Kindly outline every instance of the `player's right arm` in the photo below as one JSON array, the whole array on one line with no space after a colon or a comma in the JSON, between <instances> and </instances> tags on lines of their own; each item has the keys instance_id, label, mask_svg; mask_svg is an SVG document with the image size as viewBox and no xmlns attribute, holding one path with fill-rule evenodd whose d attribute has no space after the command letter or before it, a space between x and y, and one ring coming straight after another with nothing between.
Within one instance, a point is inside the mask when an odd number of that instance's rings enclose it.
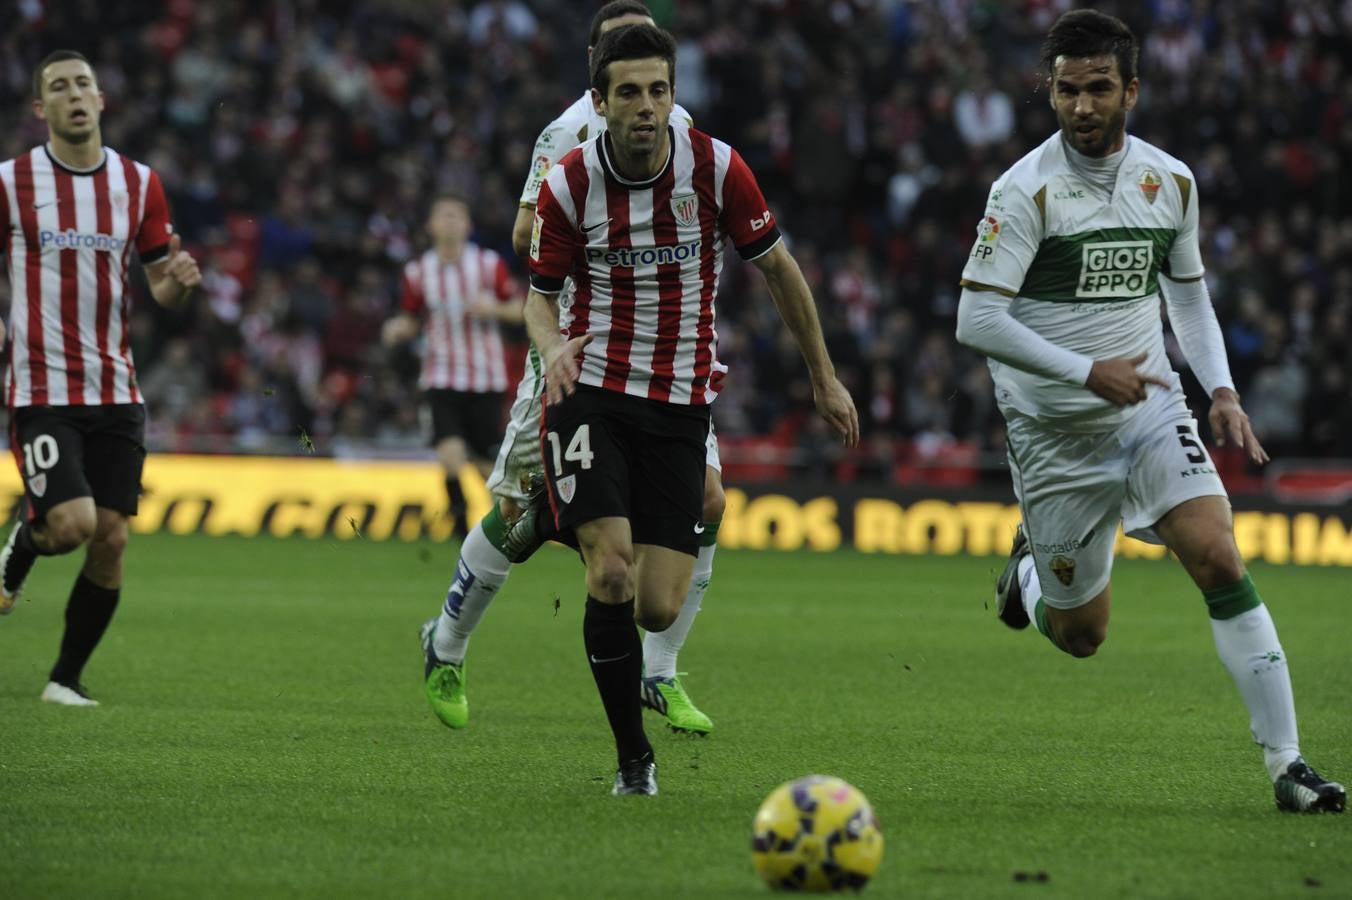
<instances>
[{"instance_id":1,"label":"player's right arm","mask_svg":"<svg viewBox=\"0 0 1352 900\"><path fill-rule=\"evenodd\" d=\"M565 122L565 117L561 116L549 124L539 135L533 149L531 167L520 198L518 212L512 229L512 246L518 256L524 259L529 255L535 212L540 192L549 172L559 159L578 144L578 137Z\"/></svg>"},{"instance_id":2,"label":"player's right arm","mask_svg":"<svg viewBox=\"0 0 1352 900\"><path fill-rule=\"evenodd\" d=\"M418 260L413 260L406 265L402 280L402 292L399 312L385 322L382 328L382 342L387 348L413 339L418 334L420 327L420 317L425 307L420 280L417 276Z\"/></svg>"},{"instance_id":3,"label":"player's right arm","mask_svg":"<svg viewBox=\"0 0 1352 900\"><path fill-rule=\"evenodd\" d=\"M581 238L573 219L555 198L553 191L555 186L566 191L566 180L559 171L541 189L528 241L528 257L531 287L525 303L524 316L528 336L538 351L544 364L547 403L553 405L573 394L581 373L579 361L584 348L592 339L592 334L583 334L567 339L560 333L557 297L572 269L574 248Z\"/></svg>"},{"instance_id":4,"label":"player's right arm","mask_svg":"<svg viewBox=\"0 0 1352 900\"><path fill-rule=\"evenodd\" d=\"M1017 185L1008 179L993 186L973 250L963 271L956 332L957 341L1001 363L1056 381L1083 386L1119 407L1144 401L1146 384L1169 385L1160 378L1139 372L1137 367L1145 361L1145 355L1097 360L1057 345L1014 318L1008 304L1016 297L1042 240L1044 229L1041 207Z\"/></svg>"}]
</instances>

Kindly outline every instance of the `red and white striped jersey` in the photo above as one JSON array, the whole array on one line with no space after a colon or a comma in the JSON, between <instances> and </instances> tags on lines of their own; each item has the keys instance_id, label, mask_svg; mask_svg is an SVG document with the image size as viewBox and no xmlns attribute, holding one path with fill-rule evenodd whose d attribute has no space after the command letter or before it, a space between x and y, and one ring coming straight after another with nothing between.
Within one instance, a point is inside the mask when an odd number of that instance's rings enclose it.
<instances>
[{"instance_id":1,"label":"red and white striped jersey","mask_svg":"<svg viewBox=\"0 0 1352 900\"><path fill-rule=\"evenodd\" d=\"M0 236L8 270L12 297L8 340L9 360L5 375L5 398L9 407L141 403L129 342L130 301L128 255L134 245L143 264L164 259L172 232L168 208L158 176L148 167L105 147L103 164L90 171L72 170L57 162L43 145L19 157L0 163Z\"/></svg>"},{"instance_id":2,"label":"red and white striped jersey","mask_svg":"<svg viewBox=\"0 0 1352 900\"><path fill-rule=\"evenodd\" d=\"M482 299L505 302L516 296L516 289L505 262L493 251L466 242L458 262L444 262L432 248L404 266L402 311L424 318L425 343L420 387L480 393L504 392L509 388L504 348L498 319L471 317L468 308Z\"/></svg>"},{"instance_id":3,"label":"red and white striped jersey","mask_svg":"<svg viewBox=\"0 0 1352 900\"><path fill-rule=\"evenodd\" d=\"M728 237L744 259L753 259L771 250L781 237L753 174L732 147L690 127L669 125L671 154L663 170L649 182L627 182L611 165L608 135L602 135L568 153L551 169L540 192L530 252L533 289L556 294L570 276L576 287L570 307L561 310L561 332L569 338L589 333L595 336L583 353L580 383L678 405L707 405L713 401L726 368L717 361L714 299Z\"/></svg>"}]
</instances>

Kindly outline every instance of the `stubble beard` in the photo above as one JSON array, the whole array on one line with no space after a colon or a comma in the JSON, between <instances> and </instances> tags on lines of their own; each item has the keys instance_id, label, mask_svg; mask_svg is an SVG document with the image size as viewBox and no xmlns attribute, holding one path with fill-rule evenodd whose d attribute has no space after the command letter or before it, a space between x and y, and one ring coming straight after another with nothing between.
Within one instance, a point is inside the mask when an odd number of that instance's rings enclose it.
<instances>
[{"instance_id":1,"label":"stubble beard","mask_svg":"<svg viewBox=\"0 0 1352 900\"><path fill-rule=\"evenodd\" d=\"M1082 154L1094 158L1101 158L1108 155L1111 148L1124 136L1127 111L1123 105L1105 120L1101 130L1101 137L1091 145L1083 145L1075 128L1076 122L1072 119L1062 122L1063 134L1072 147Z\"/></svg>"}]
</instances>

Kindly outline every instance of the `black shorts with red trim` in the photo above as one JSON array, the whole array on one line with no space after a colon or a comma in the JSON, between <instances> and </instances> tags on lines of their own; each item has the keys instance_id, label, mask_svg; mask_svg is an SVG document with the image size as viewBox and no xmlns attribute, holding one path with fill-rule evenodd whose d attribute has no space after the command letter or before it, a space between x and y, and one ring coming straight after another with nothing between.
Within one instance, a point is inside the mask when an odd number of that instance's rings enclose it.
<instances>
[{"instance_id":1,"label":"black shorts with red trim","mask_svg":"<svg viewBox=\"0 0 1352 900\"><path fill-rule=\"evenodd\" d=\"M431 412L433 429L433 446L448 438L461 437L469 447L471 459L490 461L495 458L502 435L503 394L499 392L465 392L449 389L434 388L424 391L424 398Z\"/></svg>"},{"instance_id":2,"label":"black shorts with red trim","mask_svg":"<svg viewBox=\"0 0 1352 900\"><path fill-rule=\"evenodd\" d=\"M27 406L11 410L11 447L24 483L30 521L40 521L55 505L81 497L93 497L96 506L135 516L142 491L141 481L145 457L145 407L139 403L89 406Z\"/></svg>"},{"instance_id":3,"label":"black shorts with red trim","mask_svg":"<svg viewBox=\"0 0 1352 900\"><path fill-rule=\"evenodd\" d=\"M544 407L542 451L551 504L559 529L573 528L599 518L620 517L629 519L633 543L666 547L692 556L698 553L702 523L706 447L710 418L709 407L670 404L579 384L575 393L556 405Z\"/></svg>"}]
</instances>

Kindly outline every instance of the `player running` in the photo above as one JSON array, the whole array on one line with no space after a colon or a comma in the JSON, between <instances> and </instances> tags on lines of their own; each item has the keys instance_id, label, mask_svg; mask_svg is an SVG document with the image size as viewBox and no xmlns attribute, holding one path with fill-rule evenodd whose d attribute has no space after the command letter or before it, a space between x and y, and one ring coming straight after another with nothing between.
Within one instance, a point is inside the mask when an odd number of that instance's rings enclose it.
<instances>
[{"instance_id":1,"label":"player running","mask_svg":"<svg viewBox=\"0 0 1352 900\"><path fill-rule=\"evenodd\" d=\"M531 289L526 302L526 326L545 366L547 398L543 434L549 505L558 528L574 530L586 565L585 651L615 740L619 762L613 794L656 794L656 760L642 726L640 701L631 688L640 674L641 649L633 622L658 633L672 625L681 610L700 544L705 448L711 407L726 369L716 358L715 303L724 250L729 245L764 272L772 298L809 367L818 411L848 445L858 443L858 419L852 400L833 372L808 286L784 243L753 174L732 147L672 120L675 43L667 33L645 23L614 28L601 38L591 63L593 102L607 120L607 130L566 155L547 176L536 213L530 247ZM566 306L558 302L568 277L575 286Z\"/></svg>"},{"instance_id":2,"label":"player running","mask_svg":"<svg viewBox=\"0 0 1352 900\"><path fill-rule=\"evenodd\" d=\"M133 247L144 265L152 296L164 306L176 306L201 280L197 265L173 232L161 182L153 170L101 144L100 118L105 100L88 60L76 51L59 50L45 57L34 74L34 112L48 126L49 142L0 165L0 228L13 298L4 391L11 418L11 444L25 487L25 512L0 551L0 613L11 612L37 557L64 554L86 545L86 559L69 597L60 652L41 700L69 706L97 706L80 683L83 669L106 629L119 602L129 517L137 513L143 463L145 414L129 347L129 258Z\"/></svg>"},{"instance_id":3,"label":"player running","mask_svg":"<svg viewBox=\"0 0 1352 900\"><path fill-rule=\"evenodd\" d=\"M988 355L998 403L1007 422L1008 457L1023 518L1007 567L996 586L999 618L1015 630L1031 623L1058 648L1076 657L1091 657L1107 636L1114 537L1120 523L1136 538L1166 545L1180 560L1206 600L1218 655L1238 686L1282 811L1344 811L1345 788L1322 777L1301 758L1287 660L1269 614L1235 546L1229 502L1166 356L1159 306L1161 292L1187 361L1211 399L1209 420L1218 443L1233 441L1255 465L1268 461L1233 388L1222 337L1208 295L1198 240L1199 196L1189 167L1125 130L1126 119L1138 96L1136 38L1120 20L1088 9L1063 14L1049 34L1042 52L1060 130L995 182L962 278L957 340Z\"/></svg>"},{"instance_id":4,"label":"player running","mask_svg":"<svg viewBox=\"0 0 1352 900\"><path fill-rule=\"evenodd\" d=\"M486 476L501 421L502 398L507 387L507 370L500 324L522 324L523 297L498 253L469 241L473 222L468 201L458 194L444 193L431 200L426 226L433 245L404 267L400 312L385 322L381 337L387 348L425 335L419 383L432 419L432 443L444 472L453 534L467 535L466 501L460 482L460 470L470 462Z\"/></svg>"},{"instance_id":5,"label":"player running","mask_svg":"<svg viewBox=\"0 0 1352 900\"><path fill-rule=\"evenodd\" d=\"M488 514L472 529L462 545L453 580L439 616L423 625L425 691L435 715L450 728L464 728L468 721L465 660L469 639L490 603L506 581L513 563L524 561L534 547L511 549L507 546L508 525L519 517L527 501L529 475L541 470L540 421L543 370L538 352L531 346L497 459L486 485L497 501ZM717 536L725 505L717 443L711 426L707 440L703 513L698 558L679 617L665 632L647 634L643 642L644 675L639 682L643 704L663 715L673 729L700 734L711 732L713 721L692 702L677 671L678 654L689 634L710 583ZM538 195L550 168L569 151L605 130L606 119L595 111L588 91L542 131L534 148L532 167L523 191L513 233L513 247L521 257L527 256ZM621 25L654 23L645 4L631 0L618 0L600 7L591 22L588 59L601 35ZM671 112L675 121L688 125L692 121L687 111L676 104Z\"/></svg>"}]
</instances>

